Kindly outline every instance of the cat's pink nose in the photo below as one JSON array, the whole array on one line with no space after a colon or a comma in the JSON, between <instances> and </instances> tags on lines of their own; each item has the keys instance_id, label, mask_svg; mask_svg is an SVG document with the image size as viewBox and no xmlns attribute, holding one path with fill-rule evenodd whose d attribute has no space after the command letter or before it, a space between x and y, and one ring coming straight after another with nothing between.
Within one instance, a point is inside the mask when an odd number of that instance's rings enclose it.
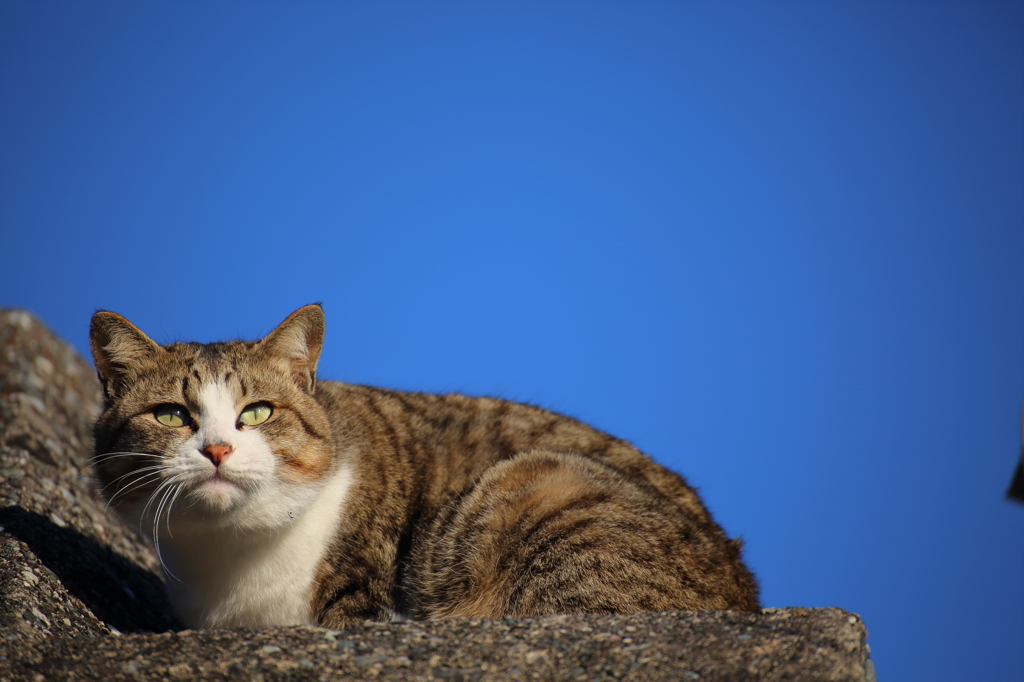
<instances>
[{"instance_id":1,"label":"cat's pink nose","mask_svg":"<svg viewBox=\"0 0 1024 682\"><path fill-rule=\"evenodd\" d=\"M231 446L223 444L216 444L212 445L208 445L200 451L207 457L218 467L221 463L233 450Z\"/></svg>"}]
</instances>

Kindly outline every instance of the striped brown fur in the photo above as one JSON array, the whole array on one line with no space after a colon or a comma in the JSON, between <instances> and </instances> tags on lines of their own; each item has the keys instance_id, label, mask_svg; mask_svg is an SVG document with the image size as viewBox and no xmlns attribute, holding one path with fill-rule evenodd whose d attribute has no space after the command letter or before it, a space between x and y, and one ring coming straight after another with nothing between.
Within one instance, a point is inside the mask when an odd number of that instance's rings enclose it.
<instances>
[{"instance_id":1,"label":"striped brown fur","mask_svg":"<svg viewBox=\"0 0 1024 682\"><path fill-rule=\"evenodd\" d=\"M727 539L687 482L626 443L570 418L540 408L497 399L403 392L313 379L323 333L323 316L318 306L308 306L290 316L273 334L301 324L305 350L259 342L176 344L132 355L125 345L115 348L122 318L94 321L94 354L108 393L107 411L97 426L97 476L107 486L131 467L146 463L127 458L103 460L103 453L118 450L160 452L160 429L129 427L137 406L185 401L180 397L218 371L248 401L270 401L282 416L264 426L288 431L273 435L280 477L314 482L343 466L350 467L353 481L318 569L309 598L314 622L338 629L368 618L381 620L402 612L417 618L526 616L551 613L715 609L758 610L758 591L754 578L741 561L739 541Z\"/></svg>"}]
</instances>

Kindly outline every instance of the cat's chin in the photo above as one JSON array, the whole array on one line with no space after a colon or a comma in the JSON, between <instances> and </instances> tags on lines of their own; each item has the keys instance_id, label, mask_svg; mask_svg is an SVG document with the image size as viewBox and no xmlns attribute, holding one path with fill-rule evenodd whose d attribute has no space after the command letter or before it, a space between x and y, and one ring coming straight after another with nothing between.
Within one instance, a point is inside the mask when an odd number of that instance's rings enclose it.
<instances>
[{"instance_id":1,"label":"cat's chin","mask_svg":"<svg viewBox=\"0 0 1024 682\"><path fill-rule=\"evenodd\" d=\"M175 507L175 516L183 520L211 520L218 517L223 518L230 515L244 505L250 496L250 491L229 477L214 471L211 475L203 474L195 477L185 485L188 499Z\"/></svg>"},{"instance_id":2,"label":"cat's chin","mask_svg":"<svg viewBox=\"0 0 1024 682\"><path fill-rule=\"evenodd\" d=\"M213 477L197 486L193 494L211 510L222 513L230 510L243 500L245 492L236 484L222 477Z\"/></svg>"}]
</instances>

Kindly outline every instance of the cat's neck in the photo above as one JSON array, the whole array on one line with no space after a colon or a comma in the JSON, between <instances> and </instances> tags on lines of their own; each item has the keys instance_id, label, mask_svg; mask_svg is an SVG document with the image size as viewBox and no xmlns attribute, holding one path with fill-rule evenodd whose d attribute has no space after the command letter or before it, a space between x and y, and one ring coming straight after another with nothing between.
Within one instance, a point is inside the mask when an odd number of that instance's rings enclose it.
<instances>
[{"instance_id":1,"label":"cat's neck","mask_svg":"<svg viewBox=\"0 0 1024 682\"><path fill-rule=\"evenodd\" d=\"M159 547L169 595L176 614L190 628L233 627L248 624L315 624L317 614L312 613L311 594L318 567L336 533L353 477L351 467L343 466L328 479L323 489L307 510L291 523L272 533L246 533L227 527L207 531L193 526L176 531L173 537L161 535Z\"/></svg>"}]
</instances>

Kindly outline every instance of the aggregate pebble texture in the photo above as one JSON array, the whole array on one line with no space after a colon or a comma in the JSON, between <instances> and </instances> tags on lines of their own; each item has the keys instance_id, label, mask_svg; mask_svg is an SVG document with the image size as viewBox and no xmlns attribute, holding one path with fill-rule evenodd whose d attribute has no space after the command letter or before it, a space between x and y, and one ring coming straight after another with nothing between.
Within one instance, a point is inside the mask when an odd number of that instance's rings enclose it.
<instances>
[{"instance_id":1,"label":"aggregate pebble texture","mask_svg":"<svg viewBox=\"0 0 1024 682\"><path fill-rule=\"evenodd\" d=\"M864 625L857 615L838 609L767 609L759 614L708 611L609 615L565 615L520 619L367 623L343 632L310 627L247 628L215 631L183 631L169 612L155 555L140 535L107 513L88 475L91 424L101 407L100 388L90 365L28 312L0 310L0 682L59 680L362 680L597 680L822 680L875 682Z\"/></svg>"}]
</instances>

